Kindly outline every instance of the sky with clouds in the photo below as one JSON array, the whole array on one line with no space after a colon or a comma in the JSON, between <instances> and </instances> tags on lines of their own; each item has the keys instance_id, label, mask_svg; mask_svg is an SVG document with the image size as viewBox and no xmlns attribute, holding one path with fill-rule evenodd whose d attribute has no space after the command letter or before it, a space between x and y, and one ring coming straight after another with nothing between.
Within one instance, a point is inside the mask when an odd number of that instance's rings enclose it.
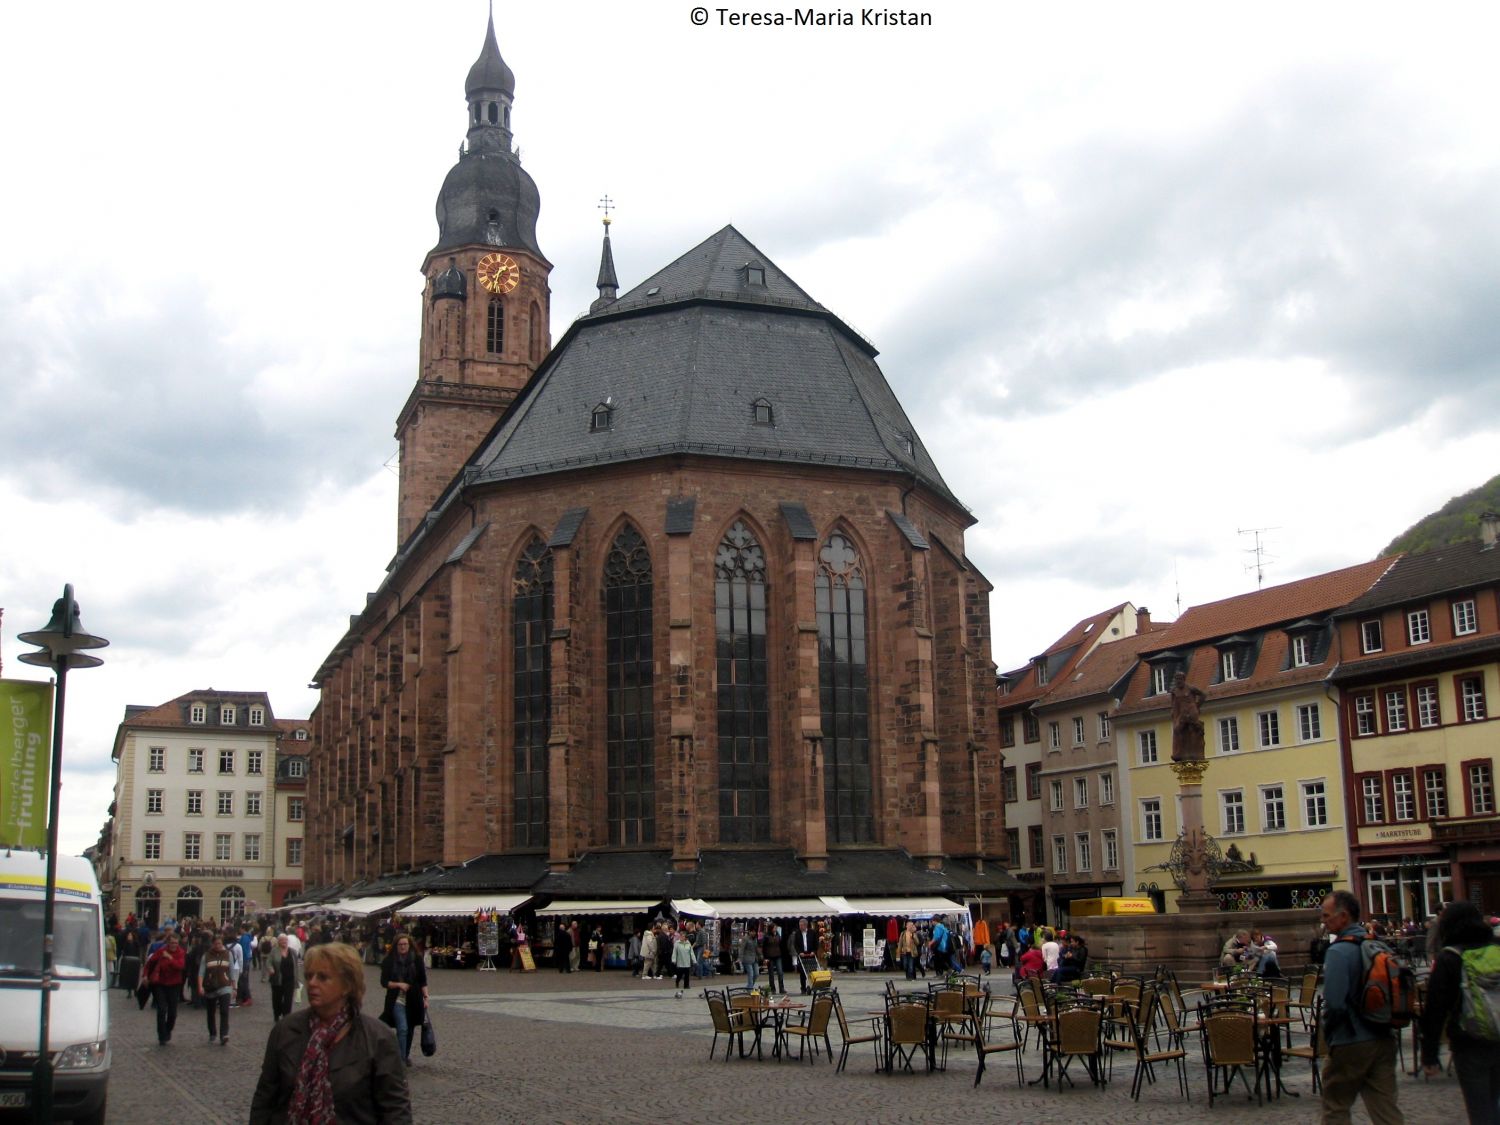
<instances>
[{"instance_id":1,"label":"sky with clouds","mask_svg":"<svg viewBox=\"0 0 1500 1125\"><path fill-rule=\"evenodd\" d=\"M553 338L595 297L601 194L615 198L614 252L626 289L728 222L881 349L881 365L955 492L975 513L967 551L994 584L995 659L1017 667L1081 618L1128 599L1156 615L1255 588L1245 529L1264 528L1268 585L1368 559L1409 523L1500 470L1500 147L1496 9L1487 5L1276 5L930 2L930 28L757 28L691 24L686 3L526 5L496 2L497 38L517 78L513 132L543 201L538 240L553 263ZM126 703L158 704L195 688L268 690L278 716L305 717L316 701L307 684L395 549L394 420L415 378L422 258L435 240L434 198L465 131L463 79L483 40L481 0L244 5L80 3L8 7L0 37L0 144L7 169L0 181L0 597L4 674L30 679L14 634L44 624L65 580L75 583L86 627L111 639L104 666L69 680L62 842L72 852L94 842L112 796L112 741Z\"/></svg>"}]
</instances>

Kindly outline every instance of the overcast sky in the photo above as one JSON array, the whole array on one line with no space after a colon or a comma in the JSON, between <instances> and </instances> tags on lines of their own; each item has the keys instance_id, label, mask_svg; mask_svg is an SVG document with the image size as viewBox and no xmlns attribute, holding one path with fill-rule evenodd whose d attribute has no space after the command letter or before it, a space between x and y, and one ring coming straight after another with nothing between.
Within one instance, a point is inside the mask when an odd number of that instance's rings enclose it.
<instances>
[{"instance_id":1,"label":"overcast sky","mask_svg":"<svg viewBox=\"0 0 1500 1125\"><path fill-rule=\"evenodd\" d=\"M1266 528L1268 585L1365 560L1417 518L1500 471L1500 74L1494 5L1250 5L929 3L929 28L753 28L692 25L689 3L500 3L495 14L501 51L517 75L513 133L543 198L538 241L552 262L554 339L595 295L601 193L615 198L614 253L625 289L728 222L881 350L880 363L954 491L974 512L967 552L994 583L994 655L1002 669L1024 663L1079 619L1127 599L1168 620L1178 608L1254 589L1245 529ZM483 42L484 3L155 3L7 4L0 29L0 381L0 651L8 677L32 678L15 634L44 624L65 580L75 583L86 627L111 639L104 666L69 680L62 845L75 852L95 841L112 794L111 744L126 703L159 704L195 688L266 690L279 717L306 717L316 698L305 686L380 578L395 546L394 420L415 378L423 256L436 239L433 202L465 132L464 76Z\"/></svg>"}]
</instances>

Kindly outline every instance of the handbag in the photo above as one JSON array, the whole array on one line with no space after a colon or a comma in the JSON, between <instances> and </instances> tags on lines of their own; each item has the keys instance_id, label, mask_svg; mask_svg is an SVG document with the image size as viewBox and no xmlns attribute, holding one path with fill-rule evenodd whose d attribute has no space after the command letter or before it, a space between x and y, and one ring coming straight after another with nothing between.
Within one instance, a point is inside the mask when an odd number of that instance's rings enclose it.
<instances>
[{"instance_id":1,"label":"handbag","mask_svg":"<svg viewBox=\"0 0 1500 1125\"><path fill-rule=\"evenodd\" d=\"M424 1012L424 1018L421 1031L420 1044L422 1054L427 1057L433 1056L437 1049L436 1037L429 1012Z\"/></svg>"}]
</instances>

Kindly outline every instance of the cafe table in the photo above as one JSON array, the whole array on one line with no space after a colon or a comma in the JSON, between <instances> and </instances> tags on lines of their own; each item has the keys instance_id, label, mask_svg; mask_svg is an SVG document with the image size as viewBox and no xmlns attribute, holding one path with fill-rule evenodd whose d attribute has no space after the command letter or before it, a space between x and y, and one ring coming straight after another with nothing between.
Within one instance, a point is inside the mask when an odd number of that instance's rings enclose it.
<instances>
[{"instance_id":1,"label":"cafe table","mask_svg":"<svg viewBox=\"0 0 1500 1125\"><path fill-rule=\"evenodd\" d=\"M807 1005L785 996L769 1001L759 995L740 999L738 1006L751 1014L756 1026L756 1039L758 1051L762 1032L768 1026L773 1030L773 1058L779 1060L787 1040L785 1030L787 1018L794 1011L805 1010Z\"/></svg>"}]
</instances>

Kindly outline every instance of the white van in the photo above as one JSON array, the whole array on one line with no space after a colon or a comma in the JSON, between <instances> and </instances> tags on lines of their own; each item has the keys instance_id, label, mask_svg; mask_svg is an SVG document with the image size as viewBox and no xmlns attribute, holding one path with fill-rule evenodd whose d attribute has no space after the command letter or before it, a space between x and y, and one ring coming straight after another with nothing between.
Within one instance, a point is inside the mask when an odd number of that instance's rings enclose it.
<instances>
[{"instance_id":1,"label":"white van","mask_svg":"<svg viewBox=\"0 0 1500 1125\"><path fill-rule=\"evenodd\" d=\"M103 1124L111 1056L108 1039L108 967L104 960L103 903L92 865L80 856L57 857L53 966L56 983L50 1002L49 1048L54 1062L54 1119ZM39 1045L40 993L36 986L41 970L46 870L46 857L34 852L0 848L0 1051L0 1114L30 1117L32 1072Z\"/></svg>"}]
</instances>

